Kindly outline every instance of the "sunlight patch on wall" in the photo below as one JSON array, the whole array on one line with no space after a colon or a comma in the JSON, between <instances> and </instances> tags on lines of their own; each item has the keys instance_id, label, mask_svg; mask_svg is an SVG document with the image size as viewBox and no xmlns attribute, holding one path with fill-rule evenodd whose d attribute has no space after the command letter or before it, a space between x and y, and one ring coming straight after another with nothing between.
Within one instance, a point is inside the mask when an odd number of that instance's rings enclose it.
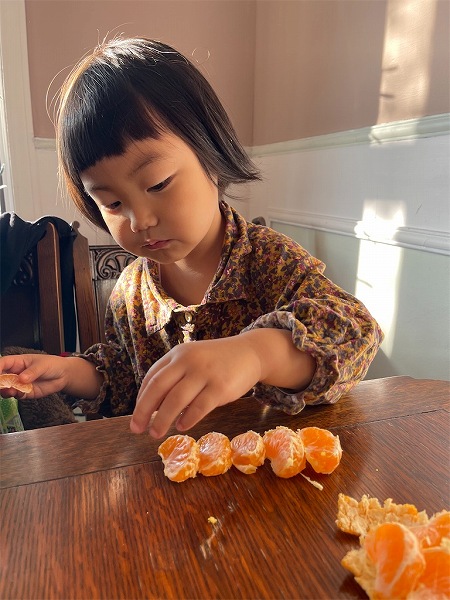
<instances>
[{"instance_id":1,"label":"sunlight patch on wall","mask_svg":"<svg viewBox=\"0 0 450 600\"><path fill-rule=\"evenodd\" d=\"M427 104L430 84L430 63L433 46L432 42L436 16L437 0L429 0L425 2L421 0L389 0L387 4L386 22L381 75L378 123L385 123L393 121L399 118L398 110L403 111L406 105L412 115L423 115Z\"/></svg>"},{"instance_id":2,"label":"sunlight patch on wall","mask_svg":"<svg viewBox=\"0 0 450 600\"><path fill-rule=\"evenodd\" d=\"M404 225L404 203L392 201L366 201L362 219L355 228L355 233L361 238L360 242L356 280L355 295L362 301L377 320L386 336L383 345L384 353L389 357L392 353L395 337L395 330L398 307L398 292L403 249L388 242L393 239L398 228ZM385 243L378 243L381 239Z\"/></svg>"}]
</instances>

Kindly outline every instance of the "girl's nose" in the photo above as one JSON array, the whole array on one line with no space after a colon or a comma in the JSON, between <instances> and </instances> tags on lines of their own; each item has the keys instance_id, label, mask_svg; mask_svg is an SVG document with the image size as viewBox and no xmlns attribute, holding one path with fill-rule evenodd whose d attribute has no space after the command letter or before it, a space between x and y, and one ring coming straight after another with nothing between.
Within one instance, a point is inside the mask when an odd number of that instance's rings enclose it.
<instances>
[{"instance_id":1,"label":"girl's nose","mask_svg":"<svg viewBox=\"0 0 450 600\"><path fill-rule=\"evenodd\" d=\"M150 209L147 205L146 207L134 207L129 216L130 222L130 227L133 232L136 233L147 230L147 229L156 225L157 221L156 215Z\"/></svg>"}]
</instances>

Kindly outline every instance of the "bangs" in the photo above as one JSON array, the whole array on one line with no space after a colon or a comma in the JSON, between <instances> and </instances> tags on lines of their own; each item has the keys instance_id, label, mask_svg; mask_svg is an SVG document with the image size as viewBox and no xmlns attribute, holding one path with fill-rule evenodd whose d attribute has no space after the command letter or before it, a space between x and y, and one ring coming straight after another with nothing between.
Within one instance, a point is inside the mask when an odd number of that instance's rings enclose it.
<instances>
[{"instance_id":1,"label":"bangs","mask_svg":"<svg viewBox=\"0 0 450 600\"><path fill-rule=\"evenodd\" d=\"M59 119L59 151L64 163L67 173L75 179L79 179L79 174L103 158L122 154L129 143L147 138L158 138L162 130L161 124L153 114L147 100L145 102L142 97L118 71L111 69L109 65L98 64L90 66L73 85L60 112Z\"/></svg>"}]
</instances>

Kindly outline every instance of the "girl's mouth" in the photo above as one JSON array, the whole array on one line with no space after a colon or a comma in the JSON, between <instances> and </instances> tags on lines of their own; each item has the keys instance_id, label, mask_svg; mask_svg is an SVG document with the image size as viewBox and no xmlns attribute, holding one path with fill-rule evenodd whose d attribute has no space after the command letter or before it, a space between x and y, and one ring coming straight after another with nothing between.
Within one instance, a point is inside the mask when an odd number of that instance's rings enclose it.
<instances>
[{"instance_id":1,"label":"girl's mouth","mask_svg":"<svg viewBox=\"0 0 450 600\"><path fill-rule=\"evenodd\" d=\"M141 247L151 250L157 250L162 248L168 245L169 241L170 240L148 240L150 241L146 241L146 243Z\"/></svg>"}]
</instances>

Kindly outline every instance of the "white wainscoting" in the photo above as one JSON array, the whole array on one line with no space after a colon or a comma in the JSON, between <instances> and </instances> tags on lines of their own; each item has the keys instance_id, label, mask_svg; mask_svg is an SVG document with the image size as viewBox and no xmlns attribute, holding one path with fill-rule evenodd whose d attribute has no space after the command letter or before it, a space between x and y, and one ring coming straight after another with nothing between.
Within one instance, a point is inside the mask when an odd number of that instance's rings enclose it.
<instances>
[{"instance_id":1,"label":"white wainscoting","mask_svg":"<svg viewBox=\"0 0 450 600\"><path fill-rule=\"evenodd\" d=\"M279 221L385 243L446 254L450 253L450 114L445 114L349 132L345 132L253 148L251 154L263 173L264 181L253 188L251 203L251 214L262 214L269 223L273 219Z\"/></svg>"}]
</instances>

